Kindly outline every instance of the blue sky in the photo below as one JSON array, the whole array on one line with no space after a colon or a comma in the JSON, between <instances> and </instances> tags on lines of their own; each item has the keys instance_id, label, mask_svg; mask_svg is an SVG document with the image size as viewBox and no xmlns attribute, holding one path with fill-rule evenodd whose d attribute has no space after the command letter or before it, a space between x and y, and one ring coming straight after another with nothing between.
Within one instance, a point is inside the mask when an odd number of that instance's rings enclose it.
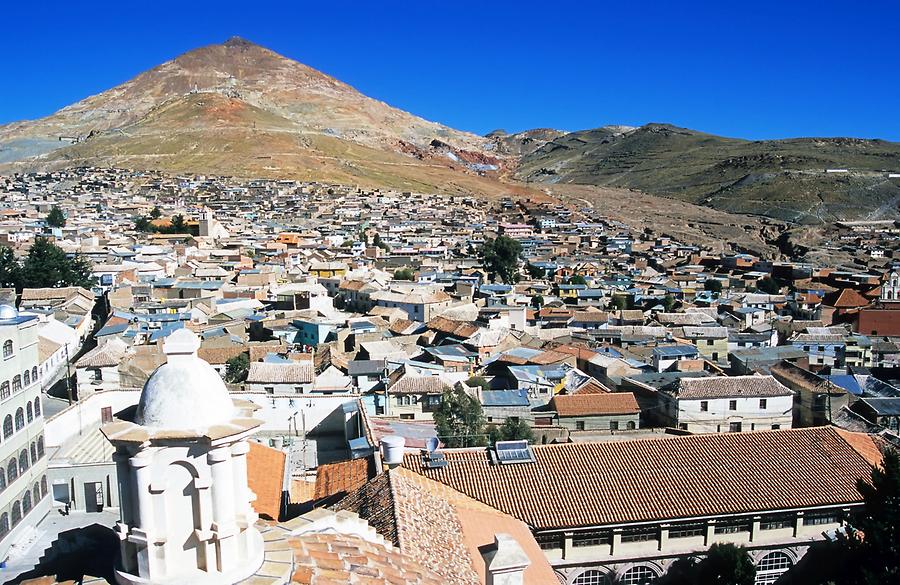
<instances>
[{"instance_id":1,"label":"blue sky","mask_svg":"<svg viewBox=\"0 0 900 585\"><path fill-rule=\"evenodd\" d=\"M11 2L2 8L5 25L0 40L0 123L38 117L115 85L187 50L239 35L337 77L370 96L448 126L483 133L500 127L514 132L536 126L573 130L612 124L667 122L718 134L758 139L797 136L851 136L900 140L900 2L764 1L673 2L467 1L389 1L197 2Z\"/></svg>"}]
</instances>

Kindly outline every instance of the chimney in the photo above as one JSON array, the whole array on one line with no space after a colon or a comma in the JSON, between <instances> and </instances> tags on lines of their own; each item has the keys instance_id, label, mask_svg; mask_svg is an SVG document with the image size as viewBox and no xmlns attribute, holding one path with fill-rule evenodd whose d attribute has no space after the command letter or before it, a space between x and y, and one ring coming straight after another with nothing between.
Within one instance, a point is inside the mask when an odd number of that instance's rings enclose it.
<instances>
[{"instance_id":1,"label":"chimney","mask_svg":"<svg viewBox=\"0 0 900 585\"><path fill-rule=\"evenodd\" d=\"M483 552L486 570L486 585L524 585L524 572L531 562L519 544L511 535L504 533L495 534L495 542Z\"/></svg>"}]
</instances>

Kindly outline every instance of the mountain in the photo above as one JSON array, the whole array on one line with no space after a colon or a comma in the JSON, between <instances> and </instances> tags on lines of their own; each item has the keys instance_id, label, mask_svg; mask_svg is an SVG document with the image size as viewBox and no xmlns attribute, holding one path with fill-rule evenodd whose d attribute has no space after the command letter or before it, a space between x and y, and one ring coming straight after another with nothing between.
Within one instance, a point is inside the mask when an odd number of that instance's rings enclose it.
<instances>
[{"instance_id":1,"label":"mountain","mask_svg":"<svg viewBox=\"0 0 900 585\"><path fill-rule=\"evenodd\" d=\"M900 197L900 179L888 175L900 172L900 143L846 138L803 138L780 140L752 141L721 137L664 124L648 124L638 128L608 127L569 133L552 139L531 152L523 153L517 173L519 179L548 183L565 183L630 188L736 213L762 215L799 223L815 223L854 218L898 217ZM848 172L827 172L844 168Z\"/></svg>"},{"instance_id":2,"label":"mountain","mask_svg":"<svg viewBox=\"0 0 900 585\"><path fill-rule=\"evenodd\" d=\"M64 108L46 118L0 126L0 162L26 169L88 164L234 175L306 178L372 186L418 190L435 189L475 193L508 190L489 177L501 173L509 161L495 154L495 141L430 122L366 96L350 86L309 67L242 39L234 38L222 44L198 48L158 66L118 86Z\"/></svg>"}]
</instances>

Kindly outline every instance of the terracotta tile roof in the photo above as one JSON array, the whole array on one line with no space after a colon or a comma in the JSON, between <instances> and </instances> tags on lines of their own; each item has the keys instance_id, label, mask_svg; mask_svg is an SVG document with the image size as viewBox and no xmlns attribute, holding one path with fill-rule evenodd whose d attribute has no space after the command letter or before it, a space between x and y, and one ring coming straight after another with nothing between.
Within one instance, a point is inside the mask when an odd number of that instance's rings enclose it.
<instances>
[{"instance_id":1,"label":"terracotta tile roof","mask_svg":"<svg viewBox=\"0 0 900 585\"><path fill-rule=\"evenodd\" d=\"M248 348L243 345L235 345L228 347L199 347L197 356L211 364L225 364L228 360L245 352Z\"/></svg>"},{"instance_id":2,"label":"terracotta tile roof","mask_svg":"<svg viewBox=\"0 0 900 585\"><path fill-rule=\"evenodd\" d=\"M407 374L400 378L389 388L389 392L395 394L441 394L450 387L445 381L436 376L416 376Z\"/></svg>"},{"instance_id":3,"label":"terracotta tile roof","mask_svg":"<svg viewBox=\"0 0 900 585\"><path fill-rule=\"evenodd\" d=\"M314 499L318 501L334 497L342 497L362 486L374 475L374 471L371 458L363 458L320 465L317 470L315 486Z\"/></svg>"},{"instance_id":4,"label":"terracotta tile roof","mask_svg":"<svg viewBox=\"0 0 900 585\"><path fill-rule=\"evenodd\" d=\"M639 414L640 409L633 393L627 392L606 392L604 393L588 393L568 395L558 395L551 399L550 408L554 410L562 417L623 414Z\"/></svg>"},{"instance_id":5,"label":"terracotta tile roof","mask_svg":"<svg viewBox=\"0 0 900 585\"><path fill-rule=\"evenodd\" d=\"M768 397L792 395L792 391L783 385L770 375L763 376L753 375L746 376L721 377L692 377L680 378L674 391L679 398L691 399L745 397Z\"/></svg>"},{"instance_id":6,"label":"terracotta tile roof","mask_svg":"<svg viewBox=\"0 0 900 585\"><path fill-rule=\"evenodd\" d=\"M572 393L573 395L592 394L600 394L613 392L613 391L592 377L575 389Z\"/></svg>"},{"instance_id":7,"label":"terracotta tile roof","mask_svg":"<svg viewBox=\"0 0 900 585\"><path fill-rule=\"evenodd\" d=\"M841 289L830 293L825 296L822 301L823 305L839 308L858 308L870 305L870 301L861 295L856 291L852 289Z\"/></svg>"},{"instance_id":8,"label":"terracotta tile roof","mask_svg":"<svg viewBox=\"0 0 900 585\"><path fill-rule=\"evenodd\" d=\"M428 479L403 468L396 468L380 475L339 504L338 508L356 512L370 523L383 536L394 543L405 556L419 559L442 577L446 585L484 584L484 564L480 547L493 543L495 532L506 532L514 537L532 561L525 573L525 585L545 585L557 582L548 562L525 524L446 485Z\"/></svg>"},{"instance_id":9,"label":"terracotta tile roof","mask_svg":"<svg viewBox=\"0 0 900 585\"><path fill-rule=\"evenodd\" d=\"M294 570L289 584L306 585L446 585L447 581L409 556L397 550L350 535L326 533L310 533L288 539L294 557Z\"/></svg>"},{"instance_id":10,"label":"terracotta tile roof","mask_svg":"<svg viewBox=\"0 0 900 585\"><path fill-rule=\"evenodd\" d=\"M250 450L247 456L247 467L248 485L257 497L253 504L253 508L261 517L273 520L279 520L284 488L283 480L285 471L286 457L282 451L268 447L254 441L249 441Z\"/></svg>"},{"instance_id":11,"label":"terracotta tile roof","mask_svg":"<svg viewBox=\"0 0 900 585\"><path fill-rule=\"evenodd\" d=\"M831 426L745 433L729 433L629 441L533 446L535 464L492 466L486 450L444 450L449 465L442 469L423 469L418 455L406 455L404 466L518 518L536 529L608 525L612 524L848 504L862 501L855 482L871 477L871 448L862 448L870 438L857 435L852 443Z\"/></svg>"},{"instance_id":12,"label":"terracotta tile roof","mask_svg":"<svg viewBox=\"0 0 900 585\"><path fill-rule=\"evenodd\" d=\"M438 316L431 319L426 324L427 328L456 337L465 339L475 334L479 329L476 325L465 321L457 321Z\"/></svg>"}]
</instances>

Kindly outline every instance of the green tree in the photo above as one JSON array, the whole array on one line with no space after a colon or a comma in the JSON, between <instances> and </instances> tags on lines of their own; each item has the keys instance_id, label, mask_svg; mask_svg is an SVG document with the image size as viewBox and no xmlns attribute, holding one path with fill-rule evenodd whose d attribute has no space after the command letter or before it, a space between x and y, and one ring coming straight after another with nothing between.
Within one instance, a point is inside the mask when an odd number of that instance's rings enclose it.
<instances>
[{"instance_id":1,"label":"green tree","mask_svg":"<svg viewBox=\"0 0 900 585\"><path fill-rule=\"evenodd\" d=\"M149 214L151 219L155 220L160 218L162 214L160 208L156 205L151 212Z\"/></svg>"},{"instance_id":2,"label":"green tree","mask_svg":"<svg viewBox=\"0 0 900 585\"><path fill-rule=\"evenodd\" d=\"M380 234L376 233L373 239L373 245L380 248L388 253L391 250L389 245L382 241Z\"/></svg>"},{"instance_id":3,"label":"green tree","mask_svg":"<svg viewBox=\"0 0 900 585\"><path fill-rule=\"evenodd\" d=\"M546 272L544 269L537 266L529 262L525 266L526 271L531 279L541 279L546 277Z\"/></svg>"},{"instance_id":4,"label":"green tree","mask_svg":"<svg viewBox=\"0 0 900 585\"><path fill-rule=\"evenodd\" d=\"M759 291L772 295L780 294L781 290L781 285L777 280L769 276L766 276L758 281L757 287Z\"/></svg>"},{"instance_id":5,"label":"green tree","mask_svg":"<svg viewBox=\"0 0 900 585\"><path fill-rule=\"evenodd\" d=\"M624 295L614 295L611 300L610 305L614 310L624 310L628 309L630 304L628 296Z\"/></svg>"},{"instance_id":6,"label":"green tree","mask_svg":"<svg viewBox=\"0 0 900 585\"><path fill-rule=\"evenodd\" d=\"M536 295L531 298L531 305L537 309L540 309L545 303L545 298L541 295Z\"/></svg>"},{"instance_id":7,"label":"green tree","mask_svg":"<svg viewBox=\"0 0 900 585\"><path fill-rule=\"evenodd\" d=\"M136 216L134 219L134 226L137 231L144 232L151 232L155 231L154 227L148 219L144 216Z\"/></svg>"},{"instance_id":8,"label":"green tree","mask_svg":"<svg viewBox=\"0 0 900 585\"><path fill-rule=\"evenodd\" d=\"M506 236L501 236L493 240L486 240L481 249L481 257L488 271L498 277L505 283L512 283L518 280L519 258L522 250L519 242Z\"/></svg>"},{"instance_id":9,"label":"green tree","mask_svg":"<svg viewBox=\"0 0 900 585\"><path fill-rule=\"evenodd\" d=\"M685 557L677 560L666 574L657 581L658 585L753 585L755 580L756 568L745 549L729 543L715 543L710 548L705 556L699 560L695 557Z\"/></svg>"},{"instance_id":10,"label":"green tree","mask_svg":"<svg viewBox=\"0 0 900 585\"><path fill-rule=\"evenodd\" d=\"M674 309L676 302L675 297L668 293L663 300L663 305L666 312L670 312Z\"/></svg>"},{"instance_id":11,"label":"green tree","mask_svg":"<svg viewBox=\"0 0 900 585\"><path fill-rule=\"evenodd\" d=\"M532 429L524 420L517 418L507 418L504 423L498 426L494 426L489 432L490 443L493 444L498 441L519 440L526 440L530 443L534 443L534 434Z\"/></svg>"},{"instance_id":12,"label":"green tree","mask_svg":"<svg viewBox=\"0 0 900 585\"><path fill-rule=\"evenodd\" d=\"M58 206L54 205L51 209L47 216L46 221L49 226L54 227L60 228L66 226L66 218L62 211Z\"/></svg>"},{"instance_id":13,"label":"green tree","mask_svg":"<svg viewBox=\"0 0 900 585\"><path fill-rule=\"evenodd\" d=\"M180 214L176 214L171 218L171 222L170 233L177 234L188 233L187 225L184 219L184 216Z\"/></svg>"},{"instance_id":14,"label":"green tree","mask_svg":"<svg viewBox=\"0 0 900 585\"><path fill-rule=\"evenodd\" d=\"M587 282L583 275L576 274L568 279L568 284L573 285L587 285Z\"/></svg>"},{"instance_id":15,"label":"green tree","mask_svg":"<svg viewBox=\"0 0 900 585\"><path fill-rule=\"evenodd\" d=\"M472 376L467 380L466 384L470 387L480 387L484 391L491 390L490 385L486 378L482 376Z\"/></svg>"},{"instance_id":16,"label":"green tree","mask_svg":"<svg viewBox=\"0 0 900 585\"><path fill-rule=\"evenodd\" d=\"M443 394L441 404L434 414L435 426L438 438L449 448L483 446L487 443L484 426L485 421L481 404L474 398L459 388L447 389Z\"/></svg>"},{"instance_id":17,"label":"green tree","mask_svg":"<svg viewBox=\"0 0 900 585\"><path fill-rule=\"evenodd\" d=\"M19 284L21 277L21 268L12 249L3 245L0 249L0 287L5 288L19 288Z\"/></svg>"},{"instance_id":18,"label":"green tree","mask_svg":"<svg viewBox=\"0 0 900 585\"><path fill-rule=\"evenodd\" d=\"M410 268L405 267L395 271L393 276L395 280L409 281L413 281L415 277L414 271Z\"/></svg>"},{"instance_id":19,"label":"green tree","mask_svg":"<svg viewBox=\"0 0 900 585\"><path fill-rule=\"evenodd\" d=\"M722 292L723 287L721 281L717 279L709 278L704 282L704 290L712 292L718 294Z\"/></svg>"},{"instance_id":20,"label":"green tree","mask_svg":"<svg viewBox=\"0 0 900 585\"><path fill-rule=\"evenodd\" d=\"M32 245L21 266L20 277L17 288L32 288L78 286L90 289L96 283L96 279L92 276L92 268L90 262L80 255L69 258L64 251L47 239L42 237L37 237Z\"/></svg>"},{"instance_id":21,"label":"green tree","mask_svg":"<svg viewBox=\"0 0 900 585\"><path fill-rule=\"evenodd\" d=\"M227 382L236 384L244 382L247 378L250 364L248 355L245 352L233 357L226 361L226 370L225 379Z\"/></svg>"}]
</instances>

